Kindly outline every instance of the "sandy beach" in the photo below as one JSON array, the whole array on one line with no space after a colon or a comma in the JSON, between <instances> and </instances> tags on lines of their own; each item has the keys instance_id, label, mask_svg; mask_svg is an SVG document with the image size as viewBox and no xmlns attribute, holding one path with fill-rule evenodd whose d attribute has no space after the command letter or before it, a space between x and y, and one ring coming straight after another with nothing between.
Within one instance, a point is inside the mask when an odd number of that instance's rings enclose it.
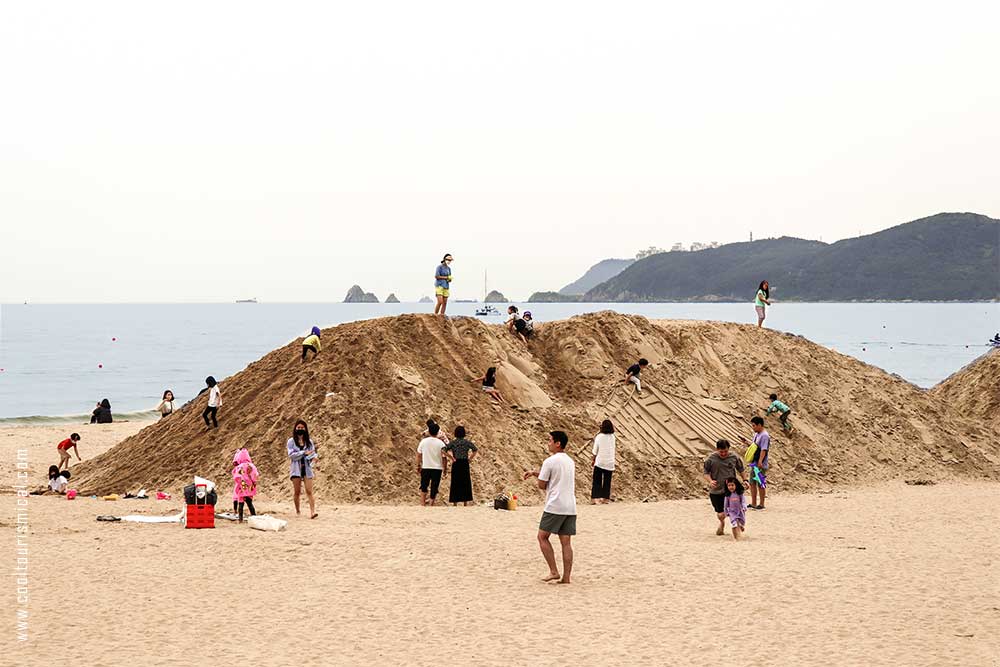
<instances>
[{"instance_id":1,"label":"sandy beach","mask_svg":"<svg viewBox=\"0 0 1000 667\"><path fill-rule=\"evenodd\" d=\"M259 497L258 510L290 520L287 531L267 534L221 520L215 530L187 530L177 526L95 522L97 514L168 514L182 509L179 501L106 501L39 496L29 498L30 592L29 641L18 643L11 615L1 641L22 665L51 664L55 644L61 661L78 665L175 664L179 658L220 663L238 657L260 664L695 664L721 660L750 665L801 664L818 660L835 664L995 665L1000 612L995 525L984 500L1000 491L1000 484L952 482L918 487L894 481L874 486L795 495L773 492L767 511L750 514L746 541L714 536L714 517L706 499L581 506L573 585L541 584L545 570L534 537L540 510L537 497L514 513L479 506L464 508L320 504L318 520L296 518L289 502ZM63 427L21 427L0 430L5 476L18 449L27 448L37 470ZM140 423L87 429L85 458L141 427ZM6 483L0 499L0 522L13 544L16 500ZM13 585L8 586L4 608L13 608Z\"/></svg>"}]
</instances>

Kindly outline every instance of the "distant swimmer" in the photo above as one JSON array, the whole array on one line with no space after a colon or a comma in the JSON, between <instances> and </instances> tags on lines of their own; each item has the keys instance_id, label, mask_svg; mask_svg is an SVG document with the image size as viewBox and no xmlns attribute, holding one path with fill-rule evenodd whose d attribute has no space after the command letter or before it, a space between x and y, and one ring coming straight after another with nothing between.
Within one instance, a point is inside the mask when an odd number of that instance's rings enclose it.
<instances>
[{"instance_id":1,"label":"distant swimmer","mask_svg":"<svg viewBox=\"0 0 1000 667\"><path fill-rule=\"evenodd\" d=\"M57 451L60 457L58 465L58 469L62 469L67 468L70 462L70 448L76 454L78 461L82 460L78 451L77 444L81 438L79 434L74 432L66 439L60 442L57 447Z\"/></svg>"},{"instance_id":2,"label":"distant swimmer","mask_svg":"<svg viewBox=\"0 0 1000 667\"><path fill-rule=\"evenodd\" d=\"M174 403L174 395L170 389L164 391L161 401L155 409L161 414L161 419L171 415L175 408Z\"/></svg>"},{"instance_id":3,"label":"distant swimmer","mask_svg":"<svg viewBox=\"0 0 1000 667\"><path fill-rule=\"evenodd\" d=\"M649 363L647 359L643 358L640 358L637 363L630 366L626 371L623 383L626 384L630 383L634 384L638 393L641 394L642 390L640 378L641 371L647 367Z\"/></svg>"},{"instance_id":4,"label":"distant swimmer","mask_svg":"<svg viewBox=\"0 0 1000 667\"><path fill-rule=\"evenodd\" d=\"M320 342L321 331L318 326L313 326L310 335L303 340L301 361L305 363L307 359L307 355L310 350L313 352L313 357L315 358L321 350L321 340Z\"/></svg>"},{"instance_id":5,"label":"distant swimmer","mask_svg":"<svg viewBox=\"0 0 1000 667\"><path fill-rule=\"evenodd\" d=\"M522 478L537 477L537 487L545 492L545 503L537 534L538 543L550 572L542 581L570 584L574 556L571 541L576 532L575 463L565 452L569 437L562 431L550 431L547 446L550 454L538 471L526 471ZM550 537L553 533L557 535L561 545L563 571L560 575Z\"/></svg>"},{"instance_id":6,"label":"distant swimmer","mask_svg":"<svg viewBox=\"0 0 1000 667\"><path fill-rule=\"evenodd\" d=\"M450 293L450 284L452 280L452 271L450 267L454 257L450 254L445 254L441 262L436 269L435 276L435 285L436 303L434 314L445 315L447 303Z\"/></svg>"},{"instance_id":7,"label":"distant swimmer","mask_svg":"<svg viewBox=\"0 0 1000 667\"><path fill-rule=\"evenodd\" d=\"M111 423L113 422L113 418L111 410L111 405L108 399L104 398L97 404L92 414L90 422L92 424L96 423L100 424Z\"/></svg>"},{"instance_id":8,"label":"distant swimmer","mask_svg":"<svg viewBox=\"0 0 1000 667\"><path fill-rule=\"evenodd\" d=\"M206 409L201 413L207 427L213 427L218 428L218 423L217 416L218 410L222 405L221 388L213 376L208 376L205 380L209 394ZM211 425L209 422L209 417L211 417Z\"/></svg>"},{"instance_id":9,"label":"distant swimmer","mask_svg":"<svg viewBox=\"0 0 1000 667\"><path fill-rule=\"evenodd\" d=\"M482 383L482 390L490 396L496 403L501 404L505 402L501 394L496 388L496 367L489 367L484 375L470 380L474 383Z\"/></svg>"},{"instance_id":10,"label":"distant swimmer","mask_svg":"<svg viewBox=\"0 0 1000 667\"><path fill-rule=\"evenodd\" d=\"M788 418L791 411L790 407L778 399L777 394L772 393L769 398L772 402L766 411L767 416L773 413L778 413L780 422L785 431L792 429L788 422Z\"/></svg>"},{"instance_id":11,"label":"distant swimmer","mask_svg":"<svg viewBox=\"0 0 1000 667\"><path fill-rule=\"evenodd\" d=\"M761 328L766 316L766 306L771 305L769 298L769 284L766 279L759 284L755 299L755 308L758 320L758 328Z\"/></svg>"}]
</instances>

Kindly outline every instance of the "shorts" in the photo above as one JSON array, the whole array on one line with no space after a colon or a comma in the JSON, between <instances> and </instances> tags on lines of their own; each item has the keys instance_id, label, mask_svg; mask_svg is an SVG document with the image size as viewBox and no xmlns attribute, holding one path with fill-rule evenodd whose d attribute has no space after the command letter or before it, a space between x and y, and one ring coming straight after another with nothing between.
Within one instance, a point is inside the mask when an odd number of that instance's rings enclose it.
<instances>
[{"instance_id":1,"label":"shorts","mask_svg":"<svg viewBox=\"0 0 1000 667\"><path fill-rule=\"evenodd\" d=\"M639 392L641 392L641 382L638 376L630 376L629 381L633 383L636 387Z\"/></svg>"},{"instance_id":2,"label":"shorts","mask_svg":"<svg viewBox=\"0 0 1000 667\"><path fill-rule=\"evenodd\" d=\"M435 287L435 292L436 296L440 296L445 298L449 298L449 288L445 287Z\"/></svg>"},{"instance_id":3,"label":"shorts","mask_svg":"<svg viewBox=\"0 0 1000 667\"><path fill-rule=\"evenodd\" d=\"M576 515L562 515L543 512L539 525L539 530L560 535L576 535Z\"/></svg>"},{"instance_id":4,"label":"shorts","mask_svg":"<svg viewBox=\"0 0 1000 667\"><path fill-rule=\"evenodd\" d=\"M725 493L720 493L718 494L709 494L710 499L713 507L717 514L725 512Z\"/></svg>"},{"instance_id":5,"label":"shorts","mask_svg":"<svg viewBox=\"0 0 1000 667\"><path fill-rule=\"evenodd\" d=\"M483 385L482 389L483 389L484 392L491 392L495 391L495 387L493 386Z\"/></svg>"},{"instance_id":6,"label":"shorts","mask_svg":"<svg viewBox=\"0 0 1000 667\"><path fill-rule=\"evenodd\" d=\"M429 487L430 494L431 499L435 499L438 494L439 487L443 472L441 469L431 469L423 468L421 471L420 491L426 493Z\"/></svg>"},{"instance_id":7,"label":"shorts","mask_svg":"<svg viewBox=\"0 0 1000 667\"><path fill-rule=\"evenodd\" d=\"M765 307L763 306L755 306L755 308L757 315L759 319L764 319L765 317Z\"/></svg>"}]
</instances>

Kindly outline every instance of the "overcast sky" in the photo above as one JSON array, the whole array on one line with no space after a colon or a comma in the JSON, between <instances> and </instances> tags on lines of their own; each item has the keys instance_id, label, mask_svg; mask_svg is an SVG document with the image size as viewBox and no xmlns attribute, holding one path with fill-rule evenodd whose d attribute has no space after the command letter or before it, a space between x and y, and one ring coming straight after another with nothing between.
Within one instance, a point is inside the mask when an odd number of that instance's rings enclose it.
<instances>
[{"instance_id":1,"label":"overcast sky","mask_svg":"<svg viewBox=\"0 0 1000 667\"><path fill-rule=\"evenodd\" d=\"M834 241L946 210L1000 214L999 4L992 2L468 2L108 2L6 2L0 17L0 302L225 301L253 296L265 301L339 301L354 282L383 298L393 290L404 302L432 292L433 270L444 251L455 255L453 297L480 297L486 267L491 286L515 298L565 285L601 258L631 256L644 246L787 235Z\"/></svg>"}]
</instances>

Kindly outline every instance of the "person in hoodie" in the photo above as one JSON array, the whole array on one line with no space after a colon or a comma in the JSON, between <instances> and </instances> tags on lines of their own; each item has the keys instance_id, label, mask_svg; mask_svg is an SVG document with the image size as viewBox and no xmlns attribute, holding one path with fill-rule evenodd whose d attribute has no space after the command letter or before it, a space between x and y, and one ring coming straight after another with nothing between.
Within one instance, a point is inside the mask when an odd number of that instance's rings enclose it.
<instances>
[{"instance_id":1,"label":"person in hoodie","mask_svg":"<svg viewBox=\"0 0 1000 667\"><path fill-rule=\"evenodd\" d=\"M315 500L313 490L314 471L313 466L317 458L316 444L311 440L306 422L300 419L295 422L292 436L285 445L290 463L290 478L293 484L293 498L296 514L300 515L300 499L303 485L308 499L311 520L317 518L318 514L315 510Z\"/></svg>"},{"instance_id":2,"label":"person in hoodie","mask_svg":"<svg viewBox=\"0 0 1000 667\"><path fill-rule=\"evenodd\" d=\"M238 512L238 522L242 524L244 513L244 503L249 510L250 517L256 514L252 499L256 495L259 473L246 448L241 448L234 454L232 475L234 483L233 500L234 512Z\"/></svg>"},{"instance_id":3,"label":"person in hoodie","mask_svg":"<svg viewBox=\"0 0 1000 667\"><path fill-rule=\"evenodd\" d=\"M321 349L321 343L320 339L321 335L321 331L318 326L313 326L310 335L303 340L301 361L305 363L307 359L307 355L310 350L312 350L314 359Z\"/></svg>"},{"instance_id":4,"label":"person in hoodie","mask_svg":"<svg viewBox=\"0 0 1000 667\"><path fill-rule=\"evenodd\" d=\"M112 423L113 419L111 411L111 405L108 399L104 397L96 406L96 407L92 413L90 424L96 423L101 424L108 423Z\"/></svg>"}]
</instances>

